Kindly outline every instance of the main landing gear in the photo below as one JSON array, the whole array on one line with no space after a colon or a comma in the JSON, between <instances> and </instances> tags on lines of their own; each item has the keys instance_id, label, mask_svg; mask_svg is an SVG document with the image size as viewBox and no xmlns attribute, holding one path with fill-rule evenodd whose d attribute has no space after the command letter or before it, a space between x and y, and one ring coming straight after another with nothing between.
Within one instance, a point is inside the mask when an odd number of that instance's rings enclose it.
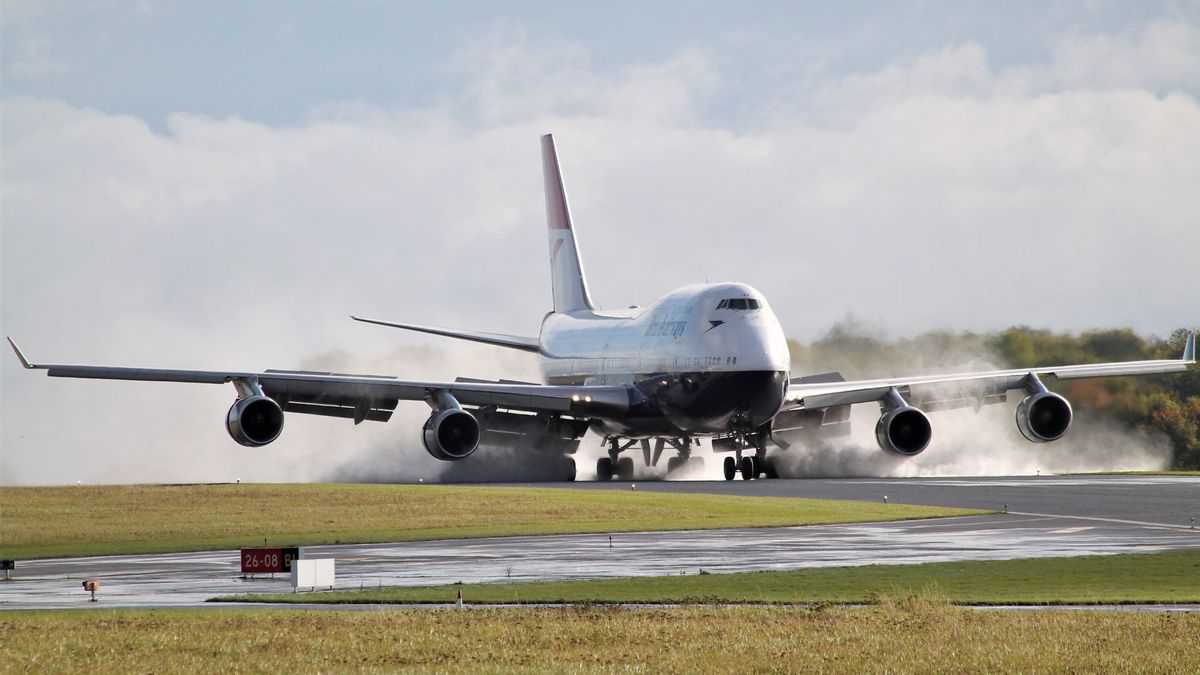
<instances>
[{"instance_id":1,"label":"main landing gear","mask_svg":"<svg viewBox=\"0 0 1200 675\"><path fill-rule=\"evenodd\" d=\"M620 457L620 453L630 448L638 442L634 440L629 440L623 443L616 437L606 438L606 444L609 445L608 456L598 459L596 468L597 480L602 481L608 481L615 477L621 480L632 480L634 467L632 457Z\"/></svg>"},{"instance_id":2,"label":"main landing gear","mask_svg":"<svg viewBox=\"0 0 1200 675\"><path fill-rule=\"evenodd\" d=\"M576 480L576 464L574 458L565 455L561 464L561 470L562 480L569 482L572 482Z\"/></svg>"},{"instance_id":3,"label":"main landing gear","mask_svg":"<svg viewBox=\"0 0 1200 675\"><path fill-rule=\"evenodd\" d=\"M633 476L633 460L629 457L619 458L615 461L609 457L603 457L597 460L597 480L604 481L608 481L615 477L621 480L632 480Z\"/></svg>"},{"instance_id":4,"label":"main landing gear","mask_svg":"<svg viewBox=\"0 0 1200 675\"><path fill-rule=\"evenodd\" d=\"M650 439L621 439L617 437L607 437L604 442L608 447L607 456L597 459L596 472L597 480L606 481L615 478L625 481L634 479L634 461L632 457L621 457L620 454L640 443L646 468L656 467L666 447L674 448L678 454L667 459L667 472L668 476L690 466L703 467L703 457L692 457L691 446L699 442L689 437L675 438L656 438L652 449Z\"/></svg>"}]
</instances>

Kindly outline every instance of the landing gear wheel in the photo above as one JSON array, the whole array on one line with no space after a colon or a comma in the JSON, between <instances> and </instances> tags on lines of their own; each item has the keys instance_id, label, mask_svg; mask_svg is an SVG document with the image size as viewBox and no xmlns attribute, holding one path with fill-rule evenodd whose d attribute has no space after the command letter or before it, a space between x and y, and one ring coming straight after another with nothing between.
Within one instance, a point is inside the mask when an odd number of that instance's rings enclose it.
<instances>
[{"instance_id":1,"label":"landing gear wheel","mask_svg":"<svg viewBox=\"0 0 1200 675\"><path fill-rule=\"evenodd\" d=\"M733 480L737 471L737 464L733 456L727 456L724 460L723 465L723 469L725 480Z\"/></svg>"},{"instance_id":2,"label":"landing gear wheel","mask_svg":"<svg viewBox=\"0 0 1200 675\"><path fill-rule=\"evenodd\" d=\"M612 460L608 457L602 457L597 460L596 472L598 481L608 481L612 479L613 475L613 471Z\"/></svg>"},{"instance_id":3,"label":"landing gear wheel","mask_svg":"<svg viewBox=\"0 0 1200 675\"><path fill-rule=\"evenodd\" d=\"M693 456L688 459L687 462L693 470L699 471L703 470L705 464L704 462L704 458L702 457Z\"/></svg>"},{"instance_id":4,"label":"landing gear wheel","mask_svg":"<svg viewBox=\"0 0 1200 675\"><path fill-rule=\"evenodd\" d=\"M577 472L576 469L576 464L573 458L566 457L563 466L563 476L565 481L570 482L575 481Z\"/></svg>"},{"instance_id":5,"label":"landing gear wheel","mask_svg":"<svg viewBox=\"0 0 1200 675\"><path fill-rule=\"evenodd\" d=\"M632 480L634 472L634 465L632 457L625 457L618 460L617 465L617 474L620 480Z\"/></svg>"},{"instance_id":6,"label":"landing gear wheel","mask_svg":"<svg viewBox=\"0 0 1200 675\"><path fill-rule=\"evenodd\" d=\"M669 457L667 464L667 471L668 475L676 472L679 468L681 464L680 458L676 457Z\"/></svg>"},{"instance_id":7,"label":"landing gear wheel","mask_svg":"<svg viewBox=\"0 0 1200 675\"><path fill-rule=\"evenodd\" d=\"M756 477L757 473L756 463L753 457L742 457L741 464L742 479L749 480Z\"/></svg>"}]
</instances>

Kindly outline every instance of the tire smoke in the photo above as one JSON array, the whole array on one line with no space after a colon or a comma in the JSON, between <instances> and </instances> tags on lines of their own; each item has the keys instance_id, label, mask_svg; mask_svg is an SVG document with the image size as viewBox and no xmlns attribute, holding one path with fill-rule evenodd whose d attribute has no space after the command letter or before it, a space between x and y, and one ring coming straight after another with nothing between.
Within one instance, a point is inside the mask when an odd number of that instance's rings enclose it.
<instances>
[{"instance_id":1,"label":"tire smoke","mask_svg":"<svg viewBox=\"0 0 1200 675\"><path fill-rule=\"evenodd\" d=\"M969 409L940 412L932 416L934 437L929 449L914 457L896 456L881 450L875 442L873 431L879 412L870 405L856 406L852 413L852 430L849 436L808 447L793 447L787 451L770 453L782 475L788 477L908 477L1030 475L1038 473L1060 473L1163 469L1169 465L1172 453L1169 440L1164 435L1129 429L1107 418L1078 412L1070 433L1059 441L1037 444L1026 441L1017 430L1014 417L1018 396L1006 404L987 407L978 412Z\"/></svg>"},{"instance_id":2,"label":"tire smoke","mask_svg":"<svg viewBox=\"0 0 1200 675\"><path fill-rule=\"evenodd\" d=\"M1021 394L1013 393L1006 404L938 412L932 415L934 438L928 450L914 457L900 457L880 450L872 432L880 411L873 405L853 406L850 435L807 446L795 445L785 452L774 447L769 453L782 477L901 477L978 476L1163 469L1170 463L1172 449L1165 435L1130 429L1107 417L1078 412L1071 431L1060 441L1038 444L1028 442L1018 432L1013 415ZM421 403L401 401L388 425L365 423L351 435L339 428L336 438L347 445L340 451L319 453L328 459L309 469L313 480L348 482L537 482L562 480L560 461L525 448L482 445L470 458L452 463L432 459L421 445L420 430L430 410ZM404 347L382 356L366 359L343 352L329 352L304 362L304 369L368 372L402 372L409 379L453 380L446 369L492 379L537 380L536 362L527 355L490 349L453 345L444 348ZM667 477L666 462L676 451L666 448L657 467L645 468L639 445L622 453L635 459L635 479L722 480L724 454L713 454L707 439L691 453L696 460ZM960 372L1004 367L986 352L920 353L910 360L923 371ZM594 480L596 460L606 454L599 437L589 432L574 455L578 480ZM838 342L856 346L855 329L842 326ZM839 356L827 349L825 355L836 365Z\"/></svg>"}]
</instances>

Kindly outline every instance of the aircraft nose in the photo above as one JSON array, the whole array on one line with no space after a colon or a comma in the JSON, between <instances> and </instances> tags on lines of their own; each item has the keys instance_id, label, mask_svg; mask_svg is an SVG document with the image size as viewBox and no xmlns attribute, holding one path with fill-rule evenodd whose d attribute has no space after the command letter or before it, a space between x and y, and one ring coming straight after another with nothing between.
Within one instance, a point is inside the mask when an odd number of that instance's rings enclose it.
<instances>
[{"instance_id":1,"label":"aircraft nose","mask_svg":"<svg viewBox=\"0 0 1200 675\"><path fill-rule=\"evenodd\" d=\"M764 326L755 331L755 344L757 353L761 355L762 361L762 369L778 372L786 372L790 370L790 355L784 334L777 326Z\"/></svg>"},{"instance_id":2,"label":"aircraft nose","mask_svg":"<svg viewBox=\"0 0 1200 675\"><path fill-rule=\"evenodd\" d=\"M748 316L722 320L711 316L705 334L706 340L717 350L729 353L736 357L737 370L786 371L790 370L790 356L782 329L770 316Z\"/></svg>"}]
</instances>

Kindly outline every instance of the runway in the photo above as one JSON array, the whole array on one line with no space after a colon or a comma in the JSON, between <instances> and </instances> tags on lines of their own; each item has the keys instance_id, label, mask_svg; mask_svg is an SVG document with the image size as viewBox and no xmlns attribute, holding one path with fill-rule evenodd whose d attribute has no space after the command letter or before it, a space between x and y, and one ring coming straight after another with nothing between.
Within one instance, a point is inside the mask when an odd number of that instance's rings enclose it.
<instances>
[{"instance_id":1,"label":"runway","mask_svg":"<svg viewBox=\"0 0 1200 675\"><path fill-rule=\"evenodd\" d=\"M836 481L804 480L638 484L638 489L688 490L877 499L885 489L891 502L996 507L986 501L998 498L1029 511L948 519L868 524L616 534L608 535L575 535L305 547L305 557L336 557L339 589L383 585L426 585L465 582L686 574L851 565L911 563L1146 552L1200 546L1200 529L1190 529L1184 511L1200 516L1200 479L1152 478L1085 479L1048 477L1035 479L907 479ZM286 578L240 580L237 551L21 561L12 582L0 582L0 608L160 607L197 605L218 594L290 591ZM93 577L102 579L101 602L89 603L79 581ZM629 489L628 484L580 484L576 489ZM1045 513L1078 510L1079 515Z\"/></svg>"}]
</instances>

